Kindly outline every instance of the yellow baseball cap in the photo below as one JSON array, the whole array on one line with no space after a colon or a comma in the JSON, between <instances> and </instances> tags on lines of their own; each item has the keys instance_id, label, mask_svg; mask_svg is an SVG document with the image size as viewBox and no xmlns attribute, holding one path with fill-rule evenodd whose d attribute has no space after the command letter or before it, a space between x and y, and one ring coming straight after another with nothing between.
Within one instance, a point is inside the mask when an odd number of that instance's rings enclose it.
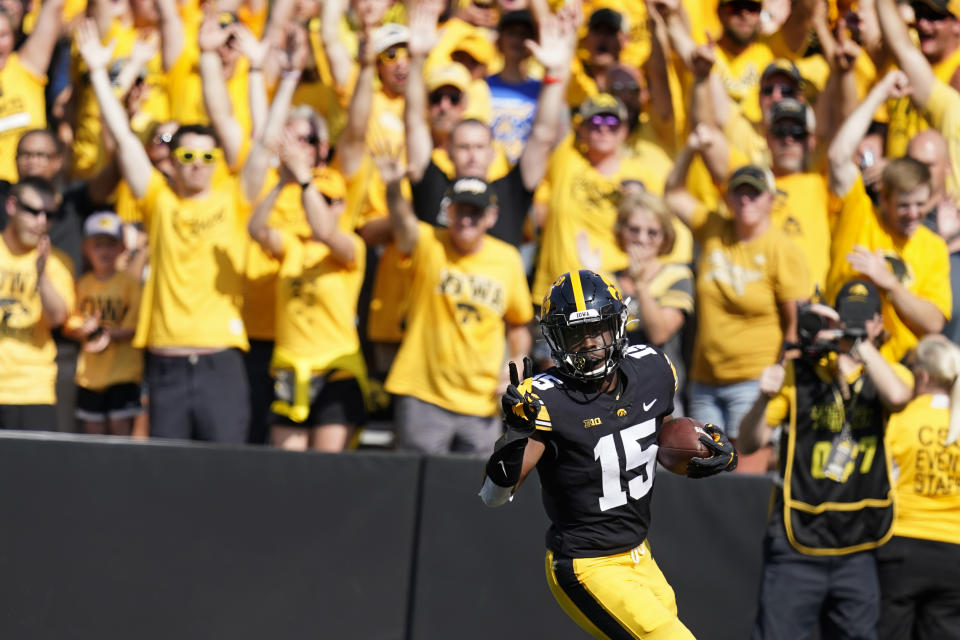
<instances>
[{"instance_id":1,"label":"yellow baseball cap","mask_svg":"<svg viewBox=\"0 0 960 640\"><path fill-rule=\"evenodd\" d=\"M458 63L445 64L434 68L427 74L426 81L427 90L431 92L443 86L452 86L458 89L462 92L466 92L472 82L472 78L468 70L462 65Z\"/></svg>"}]
</instances>

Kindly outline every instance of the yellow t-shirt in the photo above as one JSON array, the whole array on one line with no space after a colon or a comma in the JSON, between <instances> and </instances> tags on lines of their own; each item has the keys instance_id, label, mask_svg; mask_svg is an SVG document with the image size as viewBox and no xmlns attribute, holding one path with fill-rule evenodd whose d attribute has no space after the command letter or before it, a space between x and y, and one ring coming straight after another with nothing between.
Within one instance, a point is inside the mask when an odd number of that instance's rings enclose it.
<instances>
[{"instance_id":1,"label":"yellow t-shirt","mask_svg":"<svg viewBox=\"0 0 960 640\"><path fill-rule=\"evenodd\" d=\"M258 243L248 239L244 272L243 319L249 337L262 340L275 340L275 317L274 308L276 295L275 291L280 262L265 252ZM298 184L289 184L282 189L270 214L268 225L275 229L309 237L310 231L302 204L302 191ZM345 189L342 176L332 168L323 167L315 170L314 182L319 190L324 191L324 184L331 183L333 188L341 192ZM266 177L258 200L264 198L277 184L279 177L275 170L270 170Z\"/></svg>"},{"instance_id":2,"label":"yellow t-shirt","mask_svg":"<svg viewBox=\"0 0 960 640\"><path fill-rule=\"evenodd\" d=\"M960 94L944 82L935 82L926 106L925 116L933 127L939 131L946 141L948 155L950 162L950 172L947 177L948 190L954 194L960 194Z\"/></svg>"},{"instance_id":3,"label":"yellow t-shirt","mask_svg":"<svg viewBox=\"0 0 960 640\"><path fill-rule=\"evenodd\" d=\"M360 346L356 326L357 303L363 279L366 247L359 236L351 234L355 249L355 260L348 266L334 258L326 244L310 240L290 231L281 231L283 239L283 257L277 278L276 297L276 346L309 358L316 362L331 361L343 355L356 352Z\"/></svg>"},{"instance_id":4,"label":"yellow t-shirt","mask_svg":"<svg viewBox=\"0 0 960 640\"><path fill-rule=\"evenodd\" d=\"M928 229L921 225L909 240L891 234L881 222L879 211L875 210L859 175L848 193L841 198L842 208L834 228L831 252L831 266L827 277L826 300L832 303L843 284L862 275L853 270L846 258L856 244L872 250L880 250L903 286L912 293L934 304L949 321L951 314L952 296L950 282L949 256L944 241ZM891 336L880 350L890 362L898 362L917 342L919 337L902 321L889 301L883 296L884 326Z\"/></svg>"},{"instance_id":5,"label":"yellow t-shirt","mask_svg":"<svg viewBox=\"0 0 960 640\"><path fill-rule=\"evenodd\" d=\"M734 57L720 47L715 47L716 63L714 67L730 97L740 108L745 116L753 122L758 122L762 119L758 99L760 77L767 65L774 60L775 56L769 45L763 41L756 41L739 54Z\"/></svg>"},{"instance_id":6,"label":"yellow t-shirt","mask_svg":"<svg viewBox=\"0 0 960 640\"><path fill-rule=\"evenodd\" d=\"M576 242L578 233L586 231L591 247L600 249L602 258L601 271L615 272L627 266L626 255L619 246L614 230L619 203L622 197L621 182L634 180L641 182L648 191L661 196L670 165L669 160L665 163L660 155L649 159L624 156L616 173L608 177L597 172L576 148L573 138L569 137L554 150L549 160L546 179L550 186L549 213L544 224L533 292L534 300L541 301L559 274L583 268L578 257Z\"/></svg>"},{"instance_id":7,"label":"yellow t-shirt","mask_svg":"<svg viewBox=\"0 0 960 640\"><path fill-rule=\"evenodd\" d=\"M897 507L893 535L960 544L960 467L957 463L960 458L960 441L944 447L949 424L949 397L944 394L925 394L917 397L902 411L890 417L885 434L886 446L892 459L895 500Z\"/></svg>"},{"instance_id":8,"label":"yellow t-shirt","mask_svg":"<svg viewBox=\"0 0 960 640\"><path fill-rule=\"evenodd\" d=\"M391 242L385 245L379 260L371 294L367 324L367 337L374 342L398 343L402 340L407 310L410 299L411 275L411 262L409 258L397 250L395 244Z\"/></svg>"},{"instance_id":9,"label":"yellow t-shirt","mask_svg":"<svg viewBox=\"0 0 960 640\"><path fill-rule=\"evenodd\" d=\"M909 141L915 134L929 127L932 123L919 111L915 107L909 96L887 101L887 109L889 116L888 130L886 141L886 156L891 157L899 157L905 155ZM948 86L951 78L960 65L960 47L942 61L932 66L935 78Z\"/></svg>"},{"instance_id":10,"label":"yellow t-shirt","mask_svg":"<svg viewBox=\"0 0 960 640\"><path fill-rule=\"evenodd\" d=\"M723 128L724 135L730 145L731 153L738 153L745 157L745 163L769 168L772 164L770 151L764 136L758 129L758 125L747 118L738 108L732 111Z\"/></svg>"},{"instance_id":11,"label":"yellow t-shirt","mask_svg":"<svg viewBox=\"0 0 960 640\"><path fill-rule=\"evenodd\" d=\"M771 215L773 223L791 237L804 253L808 264L811 283L810 295L819 286L820 292L824 290L830 262L830 246L831 242L829 216L829 194L826 179L820 173L798 173L775 178L778 192Z\"/></svg>"},{"instance_id":12,"label":"yellow t-shirt","mask_svg":"<svg viewBox=\"0 0 960 640\"><path fill-rule=\"evenodd\" d=\"M642 125L625 140L625 155L630 158L639 162L646 166L672 168L673 162L666 150L652 139L653 132L649 126ZM693 239L689 228L674 216L672 225L674 230L675 239L673 249L667 254L661 257L661 263L691 263L693 259Z\"/></svg>"},{"instance_id":13,"label":"yellow t-shirt","mask_svg":"<svg viewBox=\"0 0 960 640\"><path fill-rule=\"evenodd\" d=\"M49 328L42 317L42 304L38 288L36 265L37 253L34 249L18 256L10 252L5 241L0 236L0 404L9 405L40 404L54 404L57 367L55 363L56 347ZM69 309L74 307L74 285L69 258L54 248L47 262L46 273Z\"/></svg>"},{"instance_id":14,"label":"yellow t-shirt","mask_svg":"<svg viewBox=\"0 0 960 640\"><path fill-rule=\"evenodd\" d=\"M44 91L48 79L44 76L36 76L20 63L19 55L15 52L10 54L4 66L0 71L0 179L15 183L18 179L16 164L16 147L22 134L29 129L46 127L46 107Z\"/></svg>"},{"instance_id":15,"label":"yellow t-shirt","mask_svg":"<svg viewBox=\"0 0 960 640\"><path fill-rule=\"evenodd\" d=\"M77 283L77 312L68 319L67 326L76 326L83 322L83 317L99 313L102 327L136 329L141 293L141 283L125 272L117 272L107 280L99 280L91 273L84 274ZM93 353L81 350L78 360L75 381L81 387L97 391L103 390L113 385L124 383L140 383L143 371L143 355L141 350L133 347L129 340L116 342L112 341L103 352Z\"/></svg>"},{"instance_id":16,"label":"yellow t-shirt","mask_svg":"<svg viewBox=\"0 0 960 640\"><path fill-rule=\"evenodd\" d=\"M209 124L209 118L204 104L199 67L200 52L194 43L193 47L186 44L180 56L167 75L172 119L185 124ZM250 138L252 127L252 121L249 108L248 77L249 62L245 58L241 58L236 62L233 74L226 80L233 116L240 125L246 140Z\"/></svg>"},{"instance_id":17,"label":"yellow t-shirt","mask_svg":"<svg viewBox=\"0 0 960 640\"><path fill-rule=\"evenodd\" d=\"M417 244L411 255L412 289L406 332L386 382L386 390L393 394L408 395L457 413L478 416L493 416L497 410L496 391L505 356L505 332L507 323L520 326L533 319L532 305L520 255L514 247L487 235L480 249L473 254L461 255L452 245L448 231L420 222Z\"/></svg>"},{"instance_id":18,"label":"yellow t-shirt","mask_svg":"<svg viewBox=\"0 0 960 640\"><path fill-rule=\"evenodd\" d=\"M76 98L76 110L72 159L74 177L91 178L101 171L108 159L103 146L103 129L99 106L88 78L88 69L74 46L72 68ZM167 91L167 82L161 56L159 52L146 64L144 80L148 93L130 123L131 129L144 139L153 124L170 120L170 102ZM114 20L102 43L114 43L112 60L130 57L136 39L143 36L132 26Z\"/></svg>"},{"instance_id":19,"label":"yellow t-shirt","mask_svg":"<svg viewBox=\"0 0 960 640\"><path fill-rule=\"evenodd\" d=\"M690 379L707 384L726 384L757 378L765 366L777 361L783 339L778 303L806 299L811 289L806 261L802 251L783 231L773 225L763 234L749 241L740 241L736 238L733 219L701 207L694 215L692 227L695 238L702 248L697 270L696 295L700 318Z\"/></svg>"},{"instance_id":20,"label":"yellow t-shirt","mask_svg":"<svg viewBox=\"0 0 960 640\"><path fill-rule=\"evenodd\" d=\"M243 284L242 254L246 244L246 224L250 207L237 180L225 180L213 187L205 197L183 199L177 196L160 172L153 169L144 197L139 202L148 236L151 268L143 293L141 312L133 345L139 347L236 347L247 350L248 341L241 315Z\"/></svg>"}]
</instances>

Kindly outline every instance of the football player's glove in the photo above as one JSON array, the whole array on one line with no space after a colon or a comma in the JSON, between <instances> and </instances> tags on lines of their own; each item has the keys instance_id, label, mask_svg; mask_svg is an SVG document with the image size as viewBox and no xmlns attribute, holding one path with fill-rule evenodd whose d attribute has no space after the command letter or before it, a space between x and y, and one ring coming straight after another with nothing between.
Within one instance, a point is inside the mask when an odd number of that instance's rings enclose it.
<instances>
[{"instance_id":1,"label":"football player's glove","mask_svg":"<svg viewBox=\"0 0 960 640\"><path fill-rule=\"evenodd\" d=\"M521 393L518 388L522 381L532 376L533 366L530 358L525 357L523 361L523 376L521 380L514 362L509 362L509 371L510 383L501 400L501 405L504 415L505 433L497 442L493 453L487 463L486 470L487 477L499 487L514 487L519 480L522 471L523 455L527 440L535 431L535 421L542 403L529 392Z\"/></svg>"},{"instance_id":2,"label":"football player's glove","mask_svg":"<svg viewBox=\"0 0 960 640\"><path fill-rule=\"evenodd\" d=\"M725 471L731 471L736 468L738 461L738 455L735 448L723 432L716 426L708 423L703 426L707 434L701 434L699 441L715 453L709 458L696 457L689 460L687 467L687 476L691 478L704 478Z\"/></svg>"},{"instance_id":3,"label":"football player's glove","mask_svg":"<svg viewBox=\"0 0 960 640\"><path fill-rule=\"evenodd\" d=\"M540 409L542 402L528 391L521 393L518 388L523 380L532 377L533 365L531 358L523 357L523 379L519 376L515 362L510 361L509 366L510 383L501 399L501 405L504 415L503 420L506 426L505 441L510 442L527 438L535 432L535 421Z\"/></svg>"}]
</instances>

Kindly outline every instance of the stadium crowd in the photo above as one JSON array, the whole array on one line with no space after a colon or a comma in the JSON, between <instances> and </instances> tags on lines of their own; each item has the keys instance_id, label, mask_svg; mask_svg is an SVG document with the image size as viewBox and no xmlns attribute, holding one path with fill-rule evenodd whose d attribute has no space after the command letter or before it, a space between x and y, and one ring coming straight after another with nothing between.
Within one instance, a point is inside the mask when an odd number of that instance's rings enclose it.
<instances>
[{"instance_id":1,"label":"stadium crowd","mask_svg":"<svg viewBox=\"0 0 960 640\"><path fill-rule=\"evenodd\" d=\"M959 0L252 0L0 0L0 427L266 445L337 452L355 446L366 424L386 425L396 449L487 455L502 431L497 402L508 384L508 362L530 355L541 372L558 356L539 336L541 303L560 274L588 268L624 294L629 344L654 344L670 357L678 378L675 413L719 426L741 451L738 473L777 469L778 428L797 404L796 358L837 358L836 349L813 349L821 330L855 340L856 357L880 388L877 408L908 502L937 499L947 521L899 533L956 544L960 481L960 348L960 35ZM851 299L869 311L858 334L844 332ZM851 391L840 381L831 389L842 411Z\"/></svg>"},{"instance_id":2,"label":"stadium crowd","mask_svg":"<svg viewBox=\"0 0 960 640\"><path fill-rule=\"evenodd\" d=\"M506 361L532 352L540 368L550 367L550 354L533 320L550 285L563 272L584 268L607 275L630 301L630 343L653 343L669 353L680 377L677 411L722 426L731 438L758 395L760 374L797 343L797 303L832 302L843 283L860 276L880 287L884 303L883 356L898 363L925 334L960 337L953 311L960 218L957 213L960 28L957 3L933 0L894 4L872 0L569 2L518 0L487 2L348 0L78 2L63 0L32 5L13 0L0 11L0 178L4 179L0 426L255 443L335 451L350 446L369 415L393 423L398 447L430 451L488 452L500 429L495 401L506 385ZM763 471L772 463L769 451L741 462L741 470Z\"/></svg>"}]
</instances>

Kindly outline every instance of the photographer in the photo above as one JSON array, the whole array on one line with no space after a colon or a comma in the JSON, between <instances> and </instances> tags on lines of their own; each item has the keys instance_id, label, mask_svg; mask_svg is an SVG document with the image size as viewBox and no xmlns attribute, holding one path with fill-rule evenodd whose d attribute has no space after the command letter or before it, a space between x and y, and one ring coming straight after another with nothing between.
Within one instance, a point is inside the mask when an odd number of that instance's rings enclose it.
<instances>
[{"instance_id":1,"label":"photographer","mask_svg":"<svg viewBox=\"0 0 960 640\"><path fill-rule=\"evenodd\" d=\"M879 590L873 549L889 539L893 518L891 488L883 439L889 412L900 410L910 399L911 376L904 366L889 364L877 351L883 328L880 297L874 285L863 280L847 281L838 294L835 309L818 303L803 307L799 313L800 358L766 368L760 378L761 395L740 424L740 450L750 452L770 442L774 427L782 426L780 438L780 485L764 542L765 565L753 638L802 638L822 620L821 638L874 638L879 611Z\"/></svg>"}]
</instances>

